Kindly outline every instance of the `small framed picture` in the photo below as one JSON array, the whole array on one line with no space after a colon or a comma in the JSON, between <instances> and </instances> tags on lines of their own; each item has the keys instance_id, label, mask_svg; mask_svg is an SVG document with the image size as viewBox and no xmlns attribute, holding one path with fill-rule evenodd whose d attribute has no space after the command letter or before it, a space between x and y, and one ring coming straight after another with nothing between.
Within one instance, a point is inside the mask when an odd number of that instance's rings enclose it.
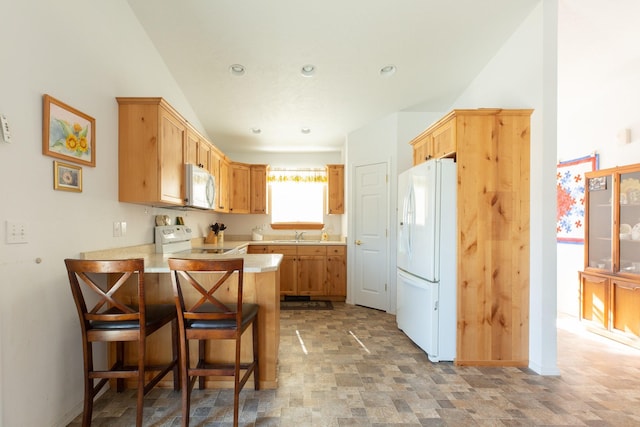
<instances>
[{"instance_id":1,"label":"small framed picture","mask_svg":"<svg viewBox=\"0 0 640 427\"><path fill-rule=\"evenodd\" d=\"M68 105L46 94L43 97L43 154L64 160L88 166L95 167L96 161L95 152L96 148L95 133L95 119Z\"/></svg>"},{"instance_id":2,"label":"small framed picture","mask_svg":"<svg viewBox=\"0 0 640 427\"><path fill-rule=\"evenodd\" d=\"M54 161L54 189L56 190L76 192L82 192L82 168L79 166L63 163L58 161Z\"/></svg>"}]
</instances>

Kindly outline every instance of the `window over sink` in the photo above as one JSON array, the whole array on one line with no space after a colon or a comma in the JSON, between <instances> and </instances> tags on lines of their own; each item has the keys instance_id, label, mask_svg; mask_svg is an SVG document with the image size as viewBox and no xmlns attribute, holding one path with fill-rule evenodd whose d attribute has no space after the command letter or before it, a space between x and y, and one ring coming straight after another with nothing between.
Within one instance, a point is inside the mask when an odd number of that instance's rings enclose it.
<instances>
[{"instance_id":1,"label":"window over sink","mask_svg":"<svg viewBox=\"0 0 640 427\"><path fill-rule=\"evenodd\" d=\"M271 227L275 229L321 229L324 225L324 203L326 191L327 177L325 169L274 169L269 172L268 180L270 199L270 209L272 222Z\"/></svg>"}]
</instances>

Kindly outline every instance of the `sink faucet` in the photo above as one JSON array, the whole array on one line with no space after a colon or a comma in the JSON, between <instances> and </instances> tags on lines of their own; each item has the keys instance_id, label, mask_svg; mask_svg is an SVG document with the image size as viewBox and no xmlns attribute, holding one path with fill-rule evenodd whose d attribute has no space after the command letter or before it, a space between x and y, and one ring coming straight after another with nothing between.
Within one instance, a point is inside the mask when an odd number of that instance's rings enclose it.
<instances>
[{"instance_id":1,"label":"sink faucet","mask_svg":"<svg viewBox=\"0 0 640 427\"><path fill-rule=\"evenodd\" d=\"M295 240L298 241L301 239L302 239L303 234L305 233L304 231L300 232L295 231Z\"/></svg>"}]
</instances>

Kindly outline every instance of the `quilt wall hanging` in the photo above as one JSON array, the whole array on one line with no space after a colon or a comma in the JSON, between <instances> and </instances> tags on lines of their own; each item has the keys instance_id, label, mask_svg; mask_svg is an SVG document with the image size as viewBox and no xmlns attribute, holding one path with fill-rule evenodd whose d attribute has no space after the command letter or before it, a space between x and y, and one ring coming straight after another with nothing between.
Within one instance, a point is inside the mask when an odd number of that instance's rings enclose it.
<instances>
[{"instance_id":1,"label":"quilt wall hanging","mask_svg":"<svg viewBox=\"0 0 640 427\"><path fill-rule=\"evenodd\" d=\"M585 224L585 173L598 169L598 154L594 154L567 161L559 162L557 166L557 242L561 243L578 244L584 244Z\"/></svg>"}]
</instances>

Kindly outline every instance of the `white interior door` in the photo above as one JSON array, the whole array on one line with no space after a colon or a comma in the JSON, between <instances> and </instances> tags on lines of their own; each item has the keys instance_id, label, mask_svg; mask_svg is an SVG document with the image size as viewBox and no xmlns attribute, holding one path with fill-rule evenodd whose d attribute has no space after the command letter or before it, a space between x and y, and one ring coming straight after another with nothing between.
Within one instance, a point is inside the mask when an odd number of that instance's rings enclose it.
<instances>
[{"instance_id":1,"label":"white interior door","mask_svg":"<svg viewBox=\"0 0 640 427\"><path fill-rule=\"evenodd\" d=\"M354 270L354 303L368 307L387 311L389 303L387 287L388 275L388 208L387 162L359 166L355 167L354 186L355 214L354 229Z\"/></svg>"}]
</instances>

